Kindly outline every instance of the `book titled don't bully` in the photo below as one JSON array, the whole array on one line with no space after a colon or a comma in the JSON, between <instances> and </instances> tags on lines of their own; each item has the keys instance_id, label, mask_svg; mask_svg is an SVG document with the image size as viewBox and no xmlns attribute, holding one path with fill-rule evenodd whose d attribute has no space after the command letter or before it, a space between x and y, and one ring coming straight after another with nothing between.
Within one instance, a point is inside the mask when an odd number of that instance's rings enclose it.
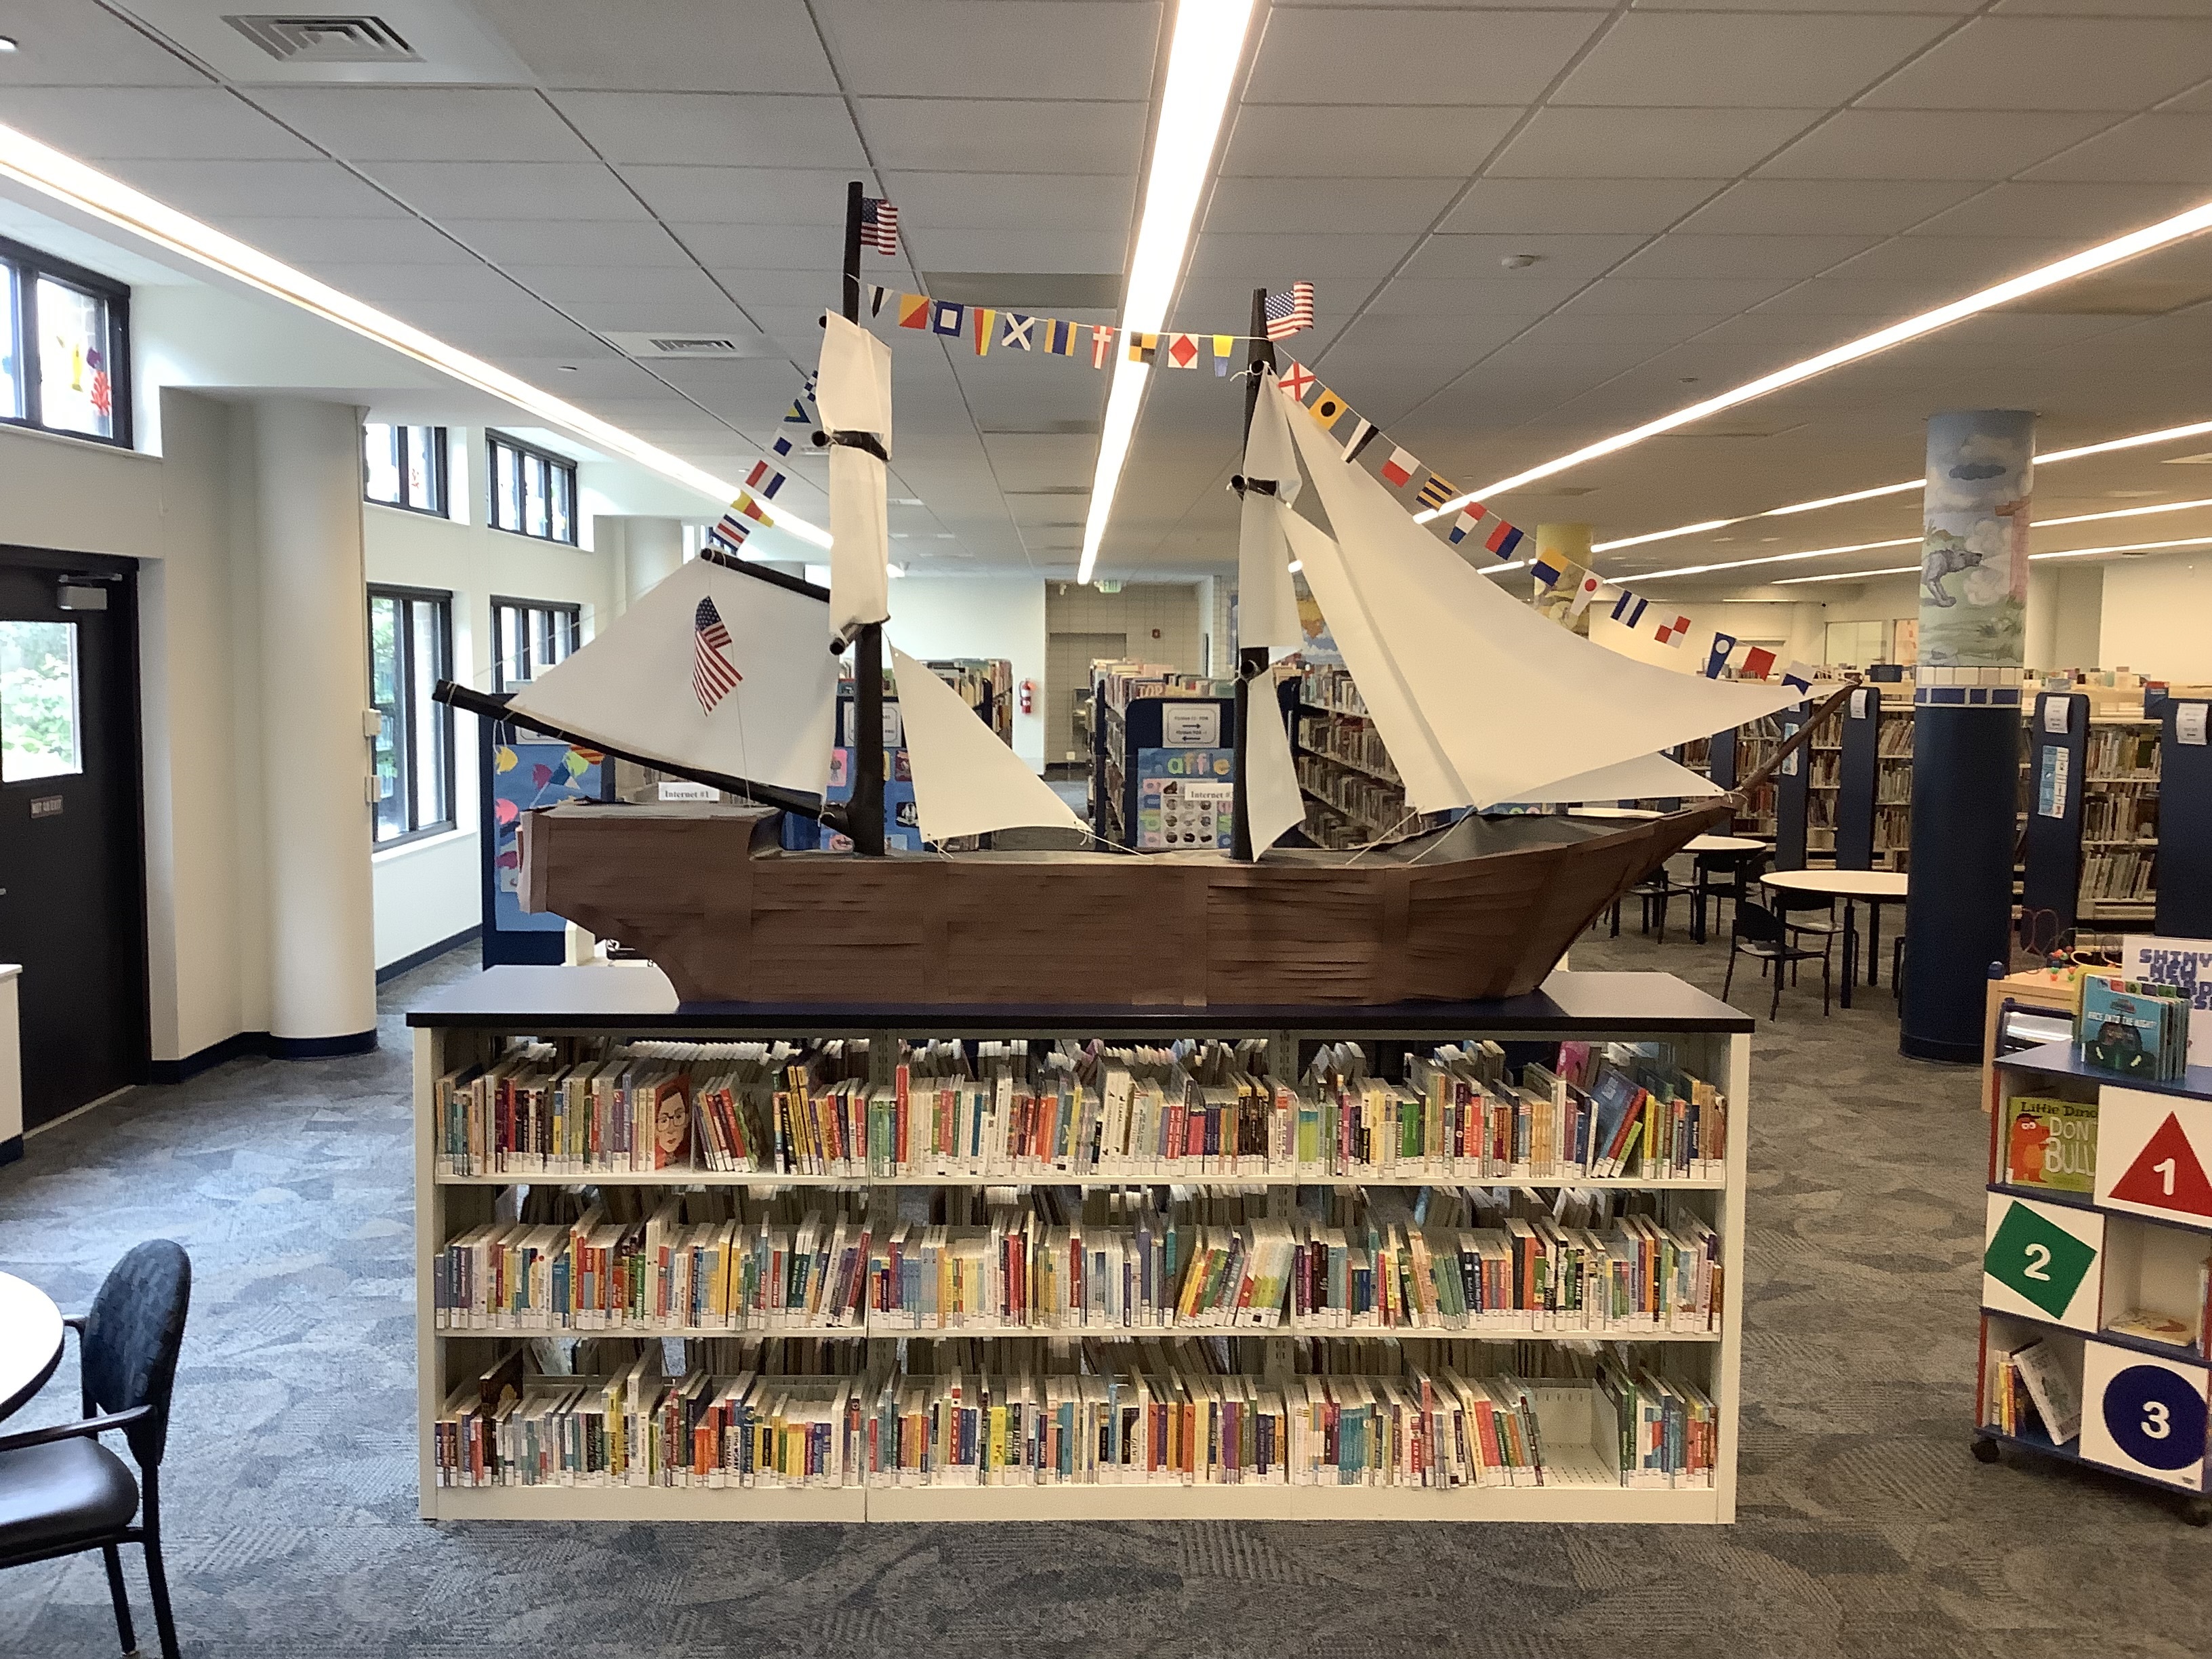
<instances>
[{"instance_id":1,"label":"book titled don't bully","mask_svg":"<svg viewBox=\"0 0 2212 1659\"><path fill-rule=\"evenodd\" d=\"M2178 988L2089 975L2082 980L2082 1002L2076 1036L2083 1062L2101 1069L2163 1082L2181 1078L2185 1069L2189 1002Z\"/></svg>"},{"instance_id":2,"label":"book titled don't bully","mask_svg":"<svg viewBox=\"0 0 2212 1659\"><path fill-rule=\"evenodd\" d=\"M2003 1179L2009 1184L2035 1186L2080 1193L2091 1193L2094 1184L2098 1110L2096 1103L2023 1096L2007 1101Z\"/></svg>"}]
</instances>

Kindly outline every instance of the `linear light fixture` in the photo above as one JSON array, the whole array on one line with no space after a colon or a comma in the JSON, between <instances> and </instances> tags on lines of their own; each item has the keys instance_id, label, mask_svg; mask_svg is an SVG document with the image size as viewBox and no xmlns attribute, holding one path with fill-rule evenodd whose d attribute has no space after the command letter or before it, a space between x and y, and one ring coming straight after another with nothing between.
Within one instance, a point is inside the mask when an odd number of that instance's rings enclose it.
<instances>
[{"instance_id":1,"label":"linear light fixture","mask_svg":"<svg viewBox=\"0 0 2212 1659\"><path fill-rule=\"evenodd\" d=\"M1133 332L1156 332L1162 329L1184 261L1195 216L1236 76L1255 0L1179 0L1159 118L1155 131L1139 232L1125 287L1119 345ZM1085 529L1078 580L1091 580L1143 401L1150 366L1132 360L1124 348L1117 357L1105 413Z\"/></svg>"},{"instance_id":2,"label":"linear light fixture","mask_svg":"<svg viewBox=\"0 0 2212 1659\"><path fill-rule=\"evenodd\" d=\"M2212 228L2212 201L1862 337L1704 400L1461 495L1422 516L1425 520L1513 489L1605 456L1936 331L1971 317Z\"/></svg>"},{"instance_id":3,"label":"linear light fixture","mask_svg":"<svg viewBox=\"0 0 2212 1659\"><path fill-rule=\"evenodd\" d=\"M2212 546L2212 536L2136 544L2103 545L2031 553L2030 560L2045 560L2106 554L2124 554ZM1777 580L1772 585L1780 586L1871 578L1892 574L1917 573L1919 565L1829 574Z\"/></svg>"},{"instance_id":4,"label":"linear light fixture","mask_svg":"<svg viewBox=\"0 0 2212 1659\"><path fill-rule=\"evenodd\" d=\"M1491 566L1486 568L1485 574L1495 574L1526 568L1531 562L1528 560L1520 560Z\"/></svg>"},{"instance_id":5,"label":"linear light fixture","mask_svg":"<svg viewBox=\"0 0 2212 1659\"><path fill-rule=\"evenodd\" d=\"M738 487L587 411L377 309L11 127L0 124L0 174L284 301L528 412L600 448L719 501L732 501ZM773 526L818 549L830 546L830 532L800 516L778 508Z\"/></svg>"},{"instance_id":6,"label":"linear light fixture","mask_svg":"<svg viewBox=\"0 0 2212 1659\"><path fill-rule=\"evenodd\" d=\"M1921 489L1925 480L1916 478L1895 483L1784 506L1741 517L1710 520L1592 544L1594 552L1609 551L1704 533L1759 519L1786 516ZM2202 422L2036 455L2033 465L2044 467L2081 458L2173 441L2212 432L2212 422Z\"/></svg>"},{"instance_id":7,"label":"linear light fixture","mask_svg":"<svg viewBox=\"0 0 2212 1659\"><path fill-rule=\"evenodd\" d=\"M1773 585L1780 586L1856 580L1900 574L1917 573L1921 567L1915 565L1880 569L1826 574L1778 580Z\"/></svg>"}]
</instances>

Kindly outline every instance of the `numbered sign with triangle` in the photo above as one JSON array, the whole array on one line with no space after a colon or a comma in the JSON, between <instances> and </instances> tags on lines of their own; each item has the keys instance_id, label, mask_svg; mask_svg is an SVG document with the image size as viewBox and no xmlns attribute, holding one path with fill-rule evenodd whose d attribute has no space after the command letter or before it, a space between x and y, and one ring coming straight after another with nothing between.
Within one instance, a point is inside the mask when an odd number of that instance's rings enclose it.
<instances>
[{"instance_id":1,"label":"numbered sign with triangle","mask_svg":"<svg viewBox=\"0 0 2212 1659\"><path fill-rule=\"evenodd\" d=\"M2096 1212L1991 1193L1987 1197L1982 1304L1985 1310L2052 1322L2089 1333L2100 1328L2105 1218Z\"/></svg>"},{"instance_id":2,"label":"numbered sign with triangle","mask_svg":"<svg viewBox=\"0 0 2212 1659\"><path fill-rule=\"evenodd\" d=\"M2212 1103L2108 1085L2100 1091L2095 1195L2100 1205L2212 1231Z\"/></svg>"}]
</instances>

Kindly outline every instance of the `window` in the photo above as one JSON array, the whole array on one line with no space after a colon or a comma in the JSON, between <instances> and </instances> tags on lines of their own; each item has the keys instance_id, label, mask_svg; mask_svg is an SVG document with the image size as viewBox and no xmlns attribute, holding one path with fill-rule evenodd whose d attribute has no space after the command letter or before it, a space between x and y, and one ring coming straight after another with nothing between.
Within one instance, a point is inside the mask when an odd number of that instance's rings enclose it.
<instances>
[{"instance_id":1,"label":"window","mask_svg":"<svg viewBox=\"0 0 2212 1659\"><path fill-rule=\"evenodd\" d=\"M0 782L15 782L77 774L83 770L79 740L76 623L8 620L0 622Z\"/></svg>"},{"instance_id":2,"label":"window","mask_svg":"<svg viewBox=\"0 0 2212 1659\"><path fill-rule=\"evenodd\" d=\"M527 684L574 652L580 642L580 610L579 606L495 597L492 605L496 652L494 670L494 690L501 693Z\"/></svg>"},{"instance_id":3,"label":"window","mask_svg":"<svg viewBox=\"0 0 2212 1659\"><path fill-rule=\"evenodd\" d=\"M0 238L0 421L127 447L130 442L128 288L18 244Z\"/></svg>"},{"instance_id":4,"label":"window","mask_svg":"<svg viewBox=\"0 0 2212 1659\"><path fill-rule=\"evenodd\" d=\"M373 586L368 590L370 699L381 719L374 751L379 792L374 817L374 840L380 846L453 827L453 724L450 707L434 702L431 694L438 681L451 675L451 595L422 590Z\"/></svg>"},{"instance_id":5,"label":"window","mask_svg":"<svg viewBox=\"0 0 2212 1659\"><path fill-rule=\"evenodd\" d=\"M447 434L446 428L368 423L364 427L364 497L372 501L441 517L447 516Z\"/></svg>"},{"instance_id":6,"label":"window","mask_svg":"<svg viewBox=\"0 0 2212 1659\"><path fill-rule=\"evenodd\" d=\"M487 434L490 479L490 514L493 527L544 539L573 544L576 543L575 511L576 465L574 461L524 444L504 434Z\"/></svg>"}]
</instances>

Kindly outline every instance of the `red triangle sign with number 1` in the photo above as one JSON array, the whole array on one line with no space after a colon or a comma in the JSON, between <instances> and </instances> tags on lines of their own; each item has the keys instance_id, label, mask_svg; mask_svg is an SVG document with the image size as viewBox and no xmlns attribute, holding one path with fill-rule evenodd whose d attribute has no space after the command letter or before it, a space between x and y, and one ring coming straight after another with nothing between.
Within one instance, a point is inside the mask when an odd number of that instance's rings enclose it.
<instances>
[{"instance_id":1,"label":"red triangle sign with number 1","mask_svg":"<svg viewBox=\"0 0 2212 1659\"><path fill-rule=\"evenodd\" d=\"M2175 1114L2170 1112L2133 1163L2112 1188L2110 1197L2115 1200L2212 1218L2212 1187Z\"/></svg>"}]
</instances>

